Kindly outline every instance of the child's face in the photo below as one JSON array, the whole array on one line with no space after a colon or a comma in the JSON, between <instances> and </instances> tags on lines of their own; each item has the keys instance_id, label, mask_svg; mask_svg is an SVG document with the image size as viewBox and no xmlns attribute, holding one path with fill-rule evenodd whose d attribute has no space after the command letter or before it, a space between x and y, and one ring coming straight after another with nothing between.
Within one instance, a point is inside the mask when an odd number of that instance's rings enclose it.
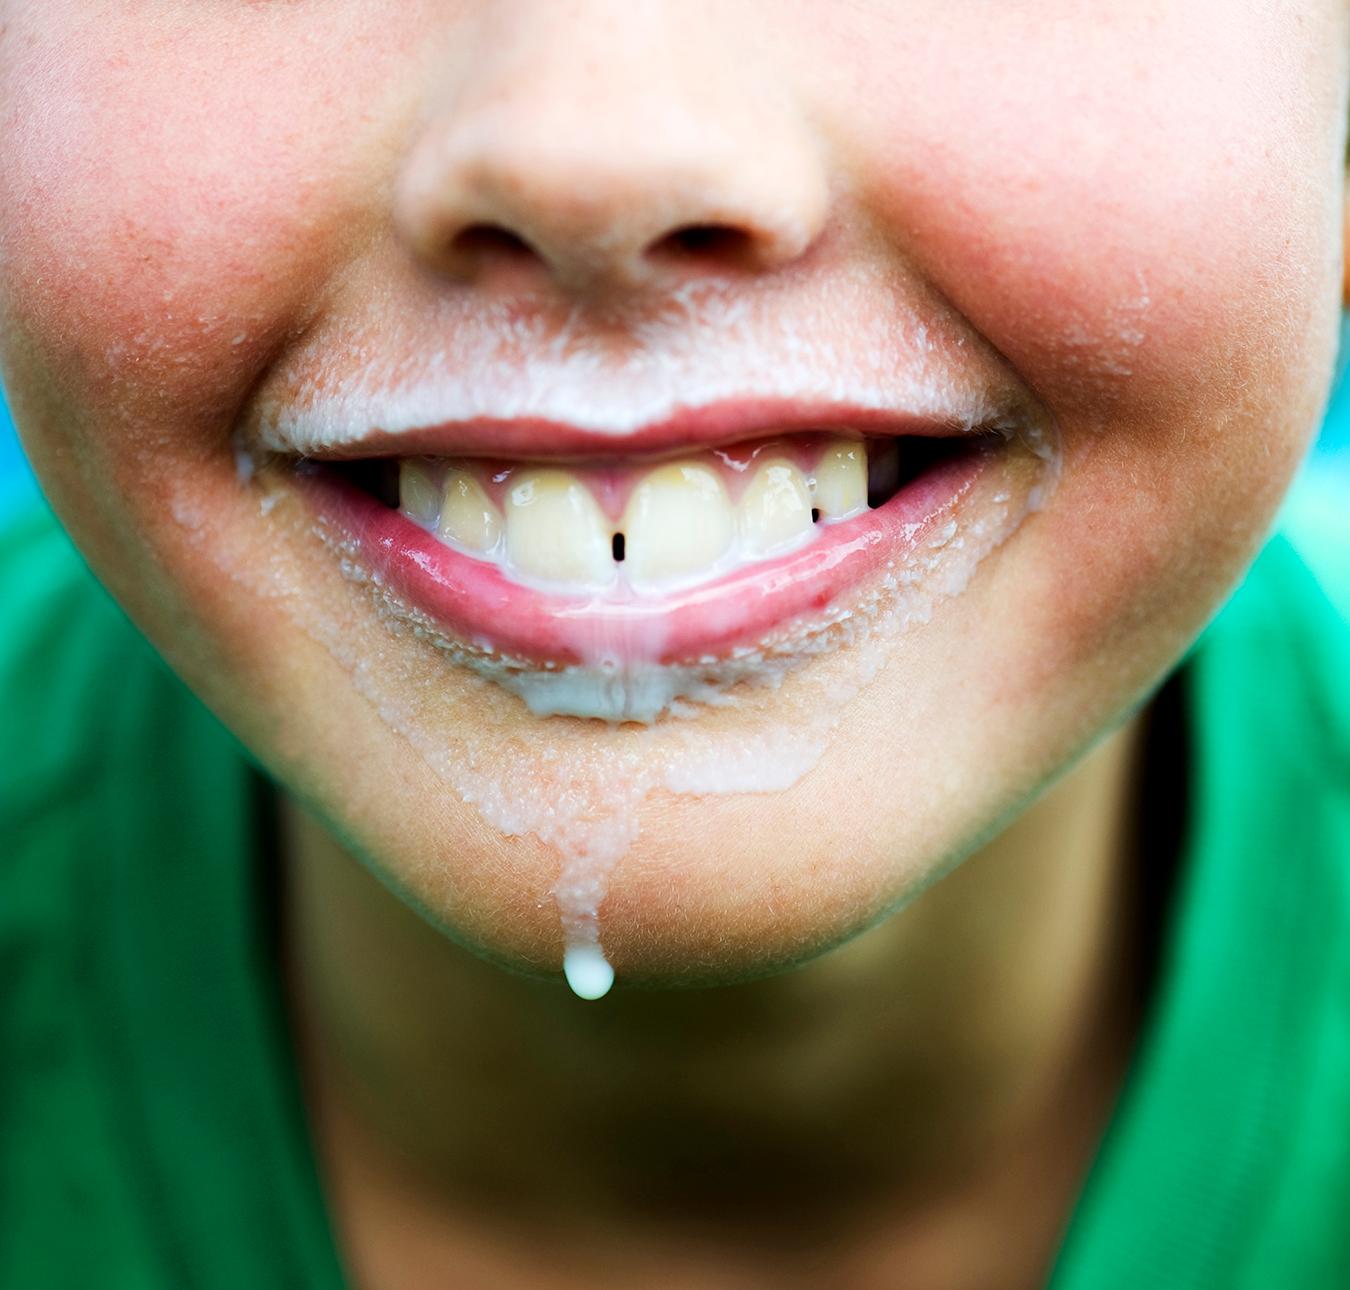
<instances>
[{"instance_id":1,"label":"child's face","mask_svg":"<svg viewBox=\"0 0 1350 1290\"><path fill-rule=\"evenodd\" d=\"M1338 308L1348 23L1342 0L853 0L459 0L0 0L0 343L14 412L50 498L101 577L195 689L341 837L453 934L511 962L556 969L560 903L581 938L595 931L629 977L740 973L803 957L872 921L969 849L1147 692L1214 611L1255 551L1317 421L1331 366ZM739 472L757 439L825 424L835 439L900 434L903 462L964 421L1012 426L1010 438L971 435L879 508L832 523L818 438L794 432ZM434 484L453 457L476 537L443 542L292 458L342 440L348 456L429 454ZM751 445L710 456L641 515L624 510L646 476L636 433L660 422L687 455L701 431ZM569 473L551 518L511 501L528 465L563 456ZM683 714L645 726L534 715L519 697L643 715L673 696ZM769 454L791 462L755 521L729 508ZM796 651L769 686L758 658L766 634ZM625 528L630 558L615 572L591 539ZM494 523L508 527L502 557L465 553ZM509 653L525 662L509 672L446 645ZM803 496L827 508L819 524L793 529ZM831 606L858 609L851 631L825 627ZM836 481L845 513L859 498L845 462ZM690 693L706 655L716 702ZM373 432L447 423L416 441ZM683 580L661 582L661 559L688 563ZM736 646L752 679L727 686ZM560 864L581 886L553 894Z\"/></svg>"}]
</instances>

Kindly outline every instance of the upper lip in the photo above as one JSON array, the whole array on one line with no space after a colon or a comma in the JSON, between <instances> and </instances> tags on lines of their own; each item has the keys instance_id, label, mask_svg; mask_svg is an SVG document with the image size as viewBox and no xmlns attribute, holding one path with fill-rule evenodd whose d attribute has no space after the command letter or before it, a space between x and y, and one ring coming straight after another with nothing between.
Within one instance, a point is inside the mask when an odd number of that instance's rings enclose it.
<instances>
[{"instance_id":1,"label":"upper lip","mask_svg":"<svg viewBox=\"0 0 1350 1290\"><path fill-rule=\"evenodd\" d=\"M385 456L474 456L577 459L622 455L656 455L802 431L848 431L887 436L955 436L1002 428L994 424L971 424L953 419L855 405L772 398L740 398L679 410L622 434L543 418L477 417L390 430L375 424L358 438L330 444L280 441L276 434L263 433L262 442L267 448L325 460L347 460Z\"/></svg>"},{"instance_id":2,"label":"upper lip","mask_svg":"<svg viewBox=\"0 0 1350 1290\"><path fill-rule=\"evenodd\" d=\"M283 351L251 393L239 425L245 444L288 455L335 459L403 455L575 458L660 454L797 431L818 430L933 436L994 429L1012 430L1041 418L1039 401L1006 358L960 314L923 285L856 269L778 283L759 281L729 297L710 288L615 317L516 302L494 305L470 294L406 287L396 309L375 299L355 312L330 314Z\"/></svg>"}]
</instances>

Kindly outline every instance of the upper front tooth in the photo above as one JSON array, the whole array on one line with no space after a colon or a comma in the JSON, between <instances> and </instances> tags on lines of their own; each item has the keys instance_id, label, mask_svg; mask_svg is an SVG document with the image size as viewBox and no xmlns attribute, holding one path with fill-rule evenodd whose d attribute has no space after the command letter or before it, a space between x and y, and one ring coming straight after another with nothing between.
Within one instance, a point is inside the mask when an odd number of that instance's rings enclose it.
<instances>
[{"instance_id":1,"label":"upper front tooth","mask_svg":"<svg viewBox=\"0 0 1350 1290\"><path fill-rule=\"evenodd\" d=\"M567 471L543 469L523 472L508 488L505 512L506 551L509 559L520 572L548 581L605 585L613 579L615 568L612 557L612 536L601 510L589 490Z\"/></svg>"},{"instance_id":2,"label":"upper front tooth","mask_svg":"<svg viewBox=\"0 0 1350 1290\"><path fill-rule=\"evenodd\" d=\"M755 556L767 555L795 543L812 530L811 501L805 480L800 470L792 462L776 457L761 464L742 497L739 510L742 539L746 552Z\"/></svg>"},{"instance_id":3,"label":"upper front tooth","mask_svg":"<svg viewBox=\"0 0 1350 1290\"><path fill-rule=\"evenodd\" d=\"M438 535L473 551L488 552L497 545L503 526L499 512L476 479L464 470L452 469L446 475L438 529Z\"/></svg>"},{"instance_id":4,"label":"upper front tooth","mask_svg":"<svg viewBox=\"0 0 1350 1290\"><path fill-rule=\"evenodd\" d=\"M730 546L734 537L734 514L717 471L697 462L662 465L648 473L634 489L624 514L625 566L629 578L633 583L654 582L711 569Z\"/></svg>"},{"instance_id":5,"label":"upper front tooth","mask_svg":"<svg viewBox=\"0 0 1350 1290\"><path fill-rule=\"evenodd\" d=\"M813 477L813 500L824 518L844 518L865 509L867 504L867 469L865 447L860 441L838 438L829 441L815 469Z\"/></svg>"},{"instance_id":6,"label":"upper front tooth","mask_svg":"<svg viewBox=\"0 0 1350 1290\"><path fill-rule=\"evenodd\" d=\"M404 459L400 461L399 478L400 511L417 523L428 528L436 528L441 501L441 493L428 466L424 462L414 459Z\"/></svg>"}]
</instances>

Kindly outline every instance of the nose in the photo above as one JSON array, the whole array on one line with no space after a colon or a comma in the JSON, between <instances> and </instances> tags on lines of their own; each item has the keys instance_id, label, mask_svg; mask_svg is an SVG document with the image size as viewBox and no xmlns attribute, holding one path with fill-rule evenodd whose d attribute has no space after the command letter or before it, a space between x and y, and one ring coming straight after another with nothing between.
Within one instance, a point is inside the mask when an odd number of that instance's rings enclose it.
<instances>
[{"instance_id":1,"label":"nose","mask_svg":"<svg viewBox=\"0 0 1350 1290\"><path fill-rule=\"evenodd\" d=\"M396 180L394 219L402 239L424 266L461 280L479 280L508 266L573 292L628 288L691 271L764 272L794 262L814 244L826 222L830 197L822 147L785 84L709 36L690 33L697 24L675 22L675 7L650 0L554 0L500 4L495 0L469 51L461 47L432 108L425 113Z\"/></svg>"}]
</instances>

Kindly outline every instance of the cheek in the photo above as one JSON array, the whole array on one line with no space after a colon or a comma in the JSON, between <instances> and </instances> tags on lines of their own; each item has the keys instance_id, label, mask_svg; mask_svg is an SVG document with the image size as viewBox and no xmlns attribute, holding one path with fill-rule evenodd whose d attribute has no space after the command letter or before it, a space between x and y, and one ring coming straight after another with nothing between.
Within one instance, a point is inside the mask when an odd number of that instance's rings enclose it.
<instances>
[{"instance_id":1,"label":"cheek","mask_svg":"<svg viewBox=\"0 0 1350 1290\"><path fill-rule=\"evenodd\" d=\"M995 345L1071 429L1158 434L1169 421L1175 434L1222 433L1239 418L1261 418L1264 404L1305 432L1327 374L1338 293L1343 68L1325 52L1340 30L1329 14L1303 22L1279 6L1216 16L1211 5L1132 4L1114 15L1071 11L1032 29L1024 18L957 1L942 22L899 36L896 54L909 89L896 95L894 68L861 85L849 108L869 121L868 196L896 241Z\"/></svg>"},{"instance_id":2,"label":"cheek","mask_svg":"<svg viewBox=\"0 0 1350 1290\"><path fill-rule=\"evenodd\" d=\"M1317 423L1334 355L1338 314L1343 74L1338 60L1326 58L1331 20L1299 25L1291 11L1242 12L1212 25L1204 6L1133 6L1123 19L1070 18L1059 35L1022 36L1003 18L957 3L942 28L903 36L903 66L917 75L902 104L881 79L857 91L886 112L871 117L868 198L898 245L1011 362L1057 416L1066 442L1065 468L1028 588L1047 651L1026 678L1030 690L1073 668L1124 666L1130 650L1159 659L1169 640L1178 648L1220 600L1256 548ZM959 42L970 54L958 63L943 54Z\"/></svg>"},{"instance_id":3,"label":"cheek","mask_svg":"<svg viewBox=\"0 0 1350 1290\"><path fill-rule=\"evenodd\" d=\"M225 454L233 414L269 358L318 308L324 283L362 237L372 217L373 182L363 167L380 146L373 120L390 129L390 112L377 111L384 60L398 53L360 29L362 6L341 6L325 19L323 50L300 25L300 16L262 20L254 9L229 18L205 16L159 22L88 12L66 0L54 0L41 22L5 41L0 110L9 127L0 136L0 305L17 353L41 354L46 398L97 411L98 431L71 445L134 483L159 461ZM46 418L57 435L79 436L78 420L57 414Z\"/></svg>"},{"instance_id":4,"label":"cheek","mask_svg":"<svg viewBox=\"0 0 1350 1290\"><path fill-rule=\"evenodd\" d=\"M112 17L81 0L44 0L42 20L20 14L0 45L0 278L0 332L5 336L6 381L30 455L54 506L95 569L136 619L191 651L201 625L187 607L217 613L218 577L184 540L184 515L238 505L232 434L239 409L273 357L322 306L324 288L378 215L379 185L368 172L390 129L398 129L397 113L381 101L382 85L406 85L383 66L399 49L361 36L357 6L341 6L325 20L323 45L356 51L347 62L318 46L301 21L314 25L311 6L258 6L224 12L147 23L131 5Z\"/></svg>"}]
</instances>

